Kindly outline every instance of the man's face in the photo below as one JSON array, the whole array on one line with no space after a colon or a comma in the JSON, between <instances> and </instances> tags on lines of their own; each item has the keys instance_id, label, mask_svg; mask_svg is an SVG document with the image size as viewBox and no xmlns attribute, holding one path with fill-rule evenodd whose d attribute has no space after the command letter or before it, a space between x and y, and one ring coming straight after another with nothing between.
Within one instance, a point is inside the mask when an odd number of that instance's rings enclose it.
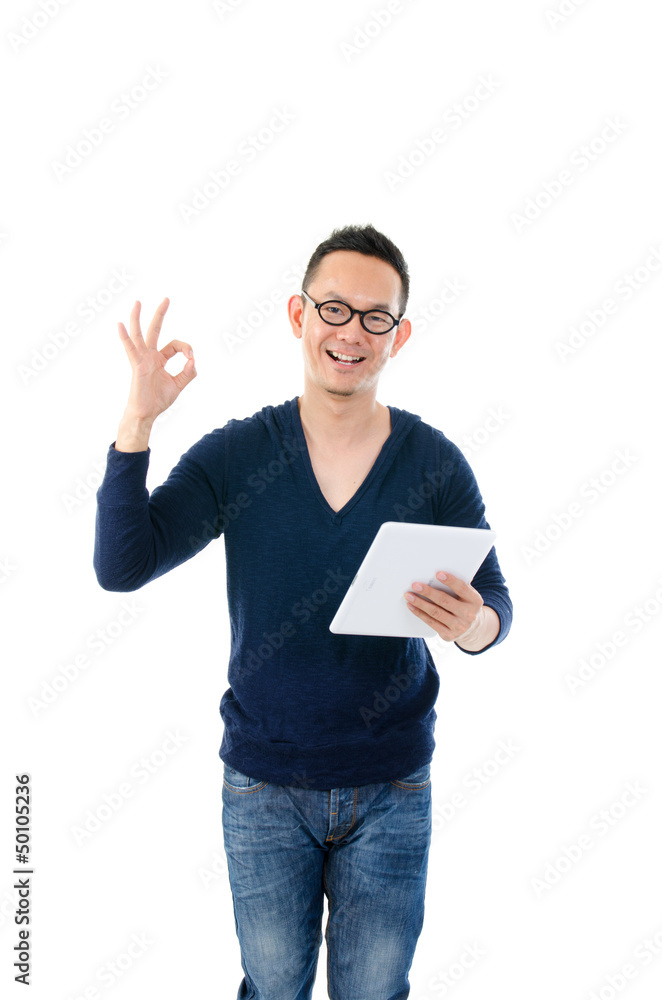
<instances>
[{"instance_id":1,"label":"man's face","mask_svg":"<svg viewBox=\"0 0 662 1000\"><path fill-rule=\"evenodd\" d=\"M412 325L404 319L398 327L385 334L373 334L362 328L359 315L354 315L349 323L341 326L331 325L322 320L317 309L297 294L289 300L289 314L294 335L302 341L306 382L311 380L332 395L342 397L375 390L381 372L390 357L394 357L409 337ZM336 251L324 257L316 277L307 292L317 304L330 300L339 300L358 310L380 309L388 311L397 319L399 315L400 277L393 267L380 259L352 251ZM354 365L343 365L329 356L331 351L364 359Z\"/></svg>"}]
</instances>

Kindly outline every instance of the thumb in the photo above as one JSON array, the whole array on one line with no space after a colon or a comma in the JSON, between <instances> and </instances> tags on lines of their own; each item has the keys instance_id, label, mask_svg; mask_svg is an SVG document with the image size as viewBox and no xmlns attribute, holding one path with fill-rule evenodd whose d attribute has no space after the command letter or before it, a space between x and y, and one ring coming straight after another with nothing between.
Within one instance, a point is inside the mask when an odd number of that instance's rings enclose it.
<instances>
[{"instance_id":1,"label":"thumb","mask_svg":"<svg viewBox=\"0 0 662 1000\"><path fill-rule=\"evenodd\" d=\"M175 376L173 376L173 381L179 391L180 391L190 382L196 377L197 373L194 358L190 357L187 361L183 369Z\"/></svg>"}]
</instances>

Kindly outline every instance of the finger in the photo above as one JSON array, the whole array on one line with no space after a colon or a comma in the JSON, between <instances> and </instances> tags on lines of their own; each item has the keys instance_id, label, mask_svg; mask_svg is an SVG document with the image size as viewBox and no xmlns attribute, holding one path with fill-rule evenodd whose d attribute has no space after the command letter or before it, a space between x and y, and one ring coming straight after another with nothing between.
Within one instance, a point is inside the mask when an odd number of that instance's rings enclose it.
<instances>
[{"instance_id":1,"label":"finger","mask_svg":"<svg viewBox=\"0 0 662 1000\"><path fill-rule=\"evenodd\" d=\"M166 296L157 309L149 326L145 340L146 346L152 348L156 348L164 316L167 311L169 304L169 300Z\"/></svg>"},{"instance_id":2,"label":"finger","mask_svg":"<svg viewBox=\"0 0 662 1000\"><path fill-rule=\"evenodd\" d=\"M124 345L130 361L139 356L135 346L131 340L124 324L118 321L118 329L120 338Z\"/></svg>"},{"instance_id":3,"label":"finger","mask_svg":"<svg viewBox=\"0 0 662 1000\"><path fill-rule=\"evenodd\" d=\"M193 360L189 359L181 372L171 378L178 389L180 391L191 381L197 376L197 371Z\"/></svg>"},{"instance_id":4,"label":"finger","mask_svg":"<svg viewBox=\"0 0 662 1000\"><path fill-rule=\"evenodd\" d=\"M411 612L435 630L442 638L446 639L451 637L453 633L452 627L435 615L430 613L414 603L407 602L407 606L410 608Z\"/></svg>"},{"instance_id":5,"label":"finger","mask_svg":"<svg viewBox=\"0 0 662 1000\"><path fill-rule=\"evenodd\" d=\"M459 598L470 599L472 595L478 594L471 585L466 583L456 576L446 571L439 571L436 575L438 580L458 594Z\"/></svg>"},{"instance_id":6,"label":"finger","mask_svg":"<svg viewBox=\"0 0 662 1000\"><path fill-rule=\"evenodd\" d=\"M123 323L118 322L118 328L120 337L122 340L129 360L132 365L136 364L140 358L140 354L128 333Z\"/></svg>"},{"instance_id":7,"label":"finger","mask_svg":"<svg viewBox=\"0 0 662 1000\"><path fill-rule=\"evenodd\" d=\"M405 593L406 604L421 615L425 615L438 623L441 623L448 627L457 621L457 617L450 611L435 602L429 601L420 594Z\"/></svg>"},{"instance_id":8,"label":"finger","mask_svg":"<svg viewBox=\"0 0 662 1000\"><path fill-rule=\"evenodd\" d=\"M136 300L132 309L130 317L130 331L133 344L138 348L144 348L145 344L141 333L139 320L140 316L141 304L139 300Z\"/></svg>"},{"instance_id":9,"label":"finger","mask_svg":"<svg viewBox=\"0 0 662 1000\"><path fill-rule=\"evenodd\" d=\"M408 606L414 614L435 630L445 641L453 641L458 638L463 638L474 632L474 626L479 627L476 623L481 617L480 613L470 622L461 617L445 614L442 610L431 607L427 601L427 608L423 608L416 598L415 602L406 601Z\"/></svg>"},{"instance_id":10,"label":"finger","mask_svg":"<svg viewBox=\"0 0 662 1000\"><path fill-rule=\"evenodd\" d=\"M415 581L412 585L411 590L421 597L452 612L458 601L456 596L448 594L439 588L424 584L419 581Z\"/></svg>"},{"instance_id":11,"label":"finger","mask_svg":"<svg viewBox=\"0 0 662 1000\"><path fill-rule=\"evenodd\" d=\"M161 349L160 354L167 360L169 360L179 353L185 354L189 359L193 359L193 351L190 344L178 340L174 340Z\"/></svg>"}]
</instances>

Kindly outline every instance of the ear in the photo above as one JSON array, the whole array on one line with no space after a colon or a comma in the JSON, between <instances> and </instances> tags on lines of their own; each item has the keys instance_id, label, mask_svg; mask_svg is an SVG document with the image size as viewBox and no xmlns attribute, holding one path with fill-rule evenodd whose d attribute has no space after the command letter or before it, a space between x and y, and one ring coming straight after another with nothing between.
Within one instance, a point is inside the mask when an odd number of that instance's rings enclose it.
<instances>
[{"instance_id":1,"label":"ear","mask_svg":"<svg viewBox=\"0 0 662 1000\"><path fill-rule=\"evenodd\" d=\"M409 320L403 319L400 323L395 337L393 342L391 351L389 357L395 357L399 351L404 345L409 338L411 331L411 324Z\"/></svg>"},{"instance_id":2,"label":"ear","mask_svg":"<svg viewBox=\"0 0 662 1000\"><path fill-rule=\"evenodd\" d=\"M297 339L301 339L302 335L303 309L303 300L300 295L295 294L288 300L288 314L293 333Z\"/></svg>"}]
</instances>

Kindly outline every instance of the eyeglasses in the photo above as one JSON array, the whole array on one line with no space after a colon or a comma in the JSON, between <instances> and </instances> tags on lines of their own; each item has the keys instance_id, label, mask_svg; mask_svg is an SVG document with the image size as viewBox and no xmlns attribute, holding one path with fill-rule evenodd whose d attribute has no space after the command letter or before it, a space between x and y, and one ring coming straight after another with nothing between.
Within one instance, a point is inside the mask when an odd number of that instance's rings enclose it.
<instances>
[{"instance_id":1,"label":"eyeglasses","mask_svg":"<svg viewBox=\"0 0 662 1000\"><path fill-rule=\"evenodd\" d=\"M319 304L314 302L308 294L302 290L301 294L311 303L318 312L322 320L331 325L338 326L348 324L355 314L359 315L362 327L368 332L379 335L388 333L394 326L398 326L402 318L396 320L388 311L374 310L361 311L350 307L345 302L334 300L329 300Z\"/></svg>"}]
</instances>

